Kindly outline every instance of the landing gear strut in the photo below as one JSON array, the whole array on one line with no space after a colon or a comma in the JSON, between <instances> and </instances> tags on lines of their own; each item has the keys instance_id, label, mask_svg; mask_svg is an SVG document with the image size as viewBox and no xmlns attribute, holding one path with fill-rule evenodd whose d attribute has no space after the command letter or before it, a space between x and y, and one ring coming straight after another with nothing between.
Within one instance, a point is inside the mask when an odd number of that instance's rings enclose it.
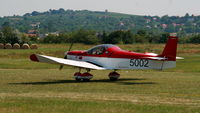
<instances>
[{"instance_id":1,"label":"landing gear strut","mask_svg":"<svg viewBox=\"0 0 200 113\"><path fill-rule=\"evenodd\" d=\"M91 70L87 69L87 72L86 72L82 74L81 73L80 71L82 70L80 68L78 73L77 71L74 75L74 79L75 77L76 81L81 81L81 80L85 82L91 81L89 80L93 78L93 75L88 72Z\"/></svg>"},{"instance_id":2,"label":"landing gear strut","mask_svg":"<svg viewBox=\"0 0 200 113\"><path fill-rule=\"evenodd\" d=\"M110 73L109 73L108 77L109 76L110 81L117 81L120 76L120 74L115 71L117 70L114 71Z\"/></svg>"}]
</instances>

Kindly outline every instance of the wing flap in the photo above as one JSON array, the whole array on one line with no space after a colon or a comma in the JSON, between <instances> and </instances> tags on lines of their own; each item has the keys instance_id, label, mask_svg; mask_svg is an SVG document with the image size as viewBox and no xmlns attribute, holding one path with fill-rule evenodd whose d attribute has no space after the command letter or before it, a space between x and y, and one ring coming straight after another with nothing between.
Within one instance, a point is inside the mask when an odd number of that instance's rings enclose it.
<instances>
[{"instance_id":1,"label":"wing flap","mask_svg":"<svg viewBox=\"0 0 200 113\"><path fill-rule=\"evenodd\" d=\"M31 60L36 62L40 62L53 64L66 65L77 67L92 69L99 70L104 70L105 68L100 67L90 63L82 61L77 61L68 59L64 59L55 57L48 56L36 54L32 54L30 57Z\"/></svg>"}]
</instances>

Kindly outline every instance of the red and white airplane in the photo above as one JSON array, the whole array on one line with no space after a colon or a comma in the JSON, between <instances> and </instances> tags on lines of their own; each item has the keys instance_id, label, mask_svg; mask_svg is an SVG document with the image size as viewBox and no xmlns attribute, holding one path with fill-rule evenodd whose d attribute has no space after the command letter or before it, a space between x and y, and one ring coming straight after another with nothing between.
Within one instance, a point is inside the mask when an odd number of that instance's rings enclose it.
<instances>
[{"instance_id":1,"label":"red and white airplane","mask_svg":"<svg viewBox=\"0 0 200 113\"><path fill-rule=\"evenodd\" d=\"M75 72L74 76L77 81L88 81L94 76L88 72L91 70L115 70L108 75L111 81L116 80L121 76L116 71L116 70L125 69L158 69L162 70L163 69L176 67L176 59L184 59L180 57L176 57L177 48L177 44L178 38L175 36L169 36L167 43L162 53L161 54L149 53L140 53L123 50L121 49L117 46L109 44L105 44L96 46L86 51L71 51L65 52L65 56L63 60L63 58L57 58L55 57L36 54L33 54L29 57L32 61L48 63L53 64L58 64L62 66L67 65L77 67L79 68L79 72ZM84 73L81 73L81 69L85 69L88 70Z\"/></svg>"}]
</instances>

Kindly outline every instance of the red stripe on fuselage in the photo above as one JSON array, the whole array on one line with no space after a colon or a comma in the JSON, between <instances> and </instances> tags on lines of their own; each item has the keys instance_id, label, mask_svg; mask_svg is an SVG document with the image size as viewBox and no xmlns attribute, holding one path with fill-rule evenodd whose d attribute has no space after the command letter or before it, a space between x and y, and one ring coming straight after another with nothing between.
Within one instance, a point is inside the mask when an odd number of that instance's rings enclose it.
<instances>
[{"instance_id":1,"label":"red stripe on fuselage","mask_svg":"<svg viewBox=\"0 0 200 113\"><path fill-rule=\"evenodd\" d=\"M140 59L142 58L143 60L145 56L146 57L157 57L154 55L148 55L144 53L138 53L129 51L121 50L120 48L116 47L110 47L112 48L107 48L109 49L105 50L103 54L99 55L88 54L87 51L72 51L68 52L68 55L72 55L83 56L98 57L102 57L113 58L120 58L135 59ZM147 58L145 58L145 59L149 59Z\"/></svg>"}]
</instances>

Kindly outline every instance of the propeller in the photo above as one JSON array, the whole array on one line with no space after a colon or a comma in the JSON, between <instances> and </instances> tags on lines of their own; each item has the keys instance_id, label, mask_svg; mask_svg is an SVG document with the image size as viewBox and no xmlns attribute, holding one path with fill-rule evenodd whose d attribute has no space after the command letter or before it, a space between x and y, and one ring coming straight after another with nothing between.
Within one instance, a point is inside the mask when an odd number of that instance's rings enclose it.
<instances>
[{"instance_id":1,"label":"propeller","mask_svg":"<svg viewBox=\"0 0 200 113\"><path fill-rule=\"evenodd\" d=\"M72 42L68 50L68 52L72 49L73 43L74 42ZM59 70L62 70L63 69L63 65L60 65ZM65 54L64 59L67 59L67 55L66 56Z\"/></svg>"}]
</instances>

